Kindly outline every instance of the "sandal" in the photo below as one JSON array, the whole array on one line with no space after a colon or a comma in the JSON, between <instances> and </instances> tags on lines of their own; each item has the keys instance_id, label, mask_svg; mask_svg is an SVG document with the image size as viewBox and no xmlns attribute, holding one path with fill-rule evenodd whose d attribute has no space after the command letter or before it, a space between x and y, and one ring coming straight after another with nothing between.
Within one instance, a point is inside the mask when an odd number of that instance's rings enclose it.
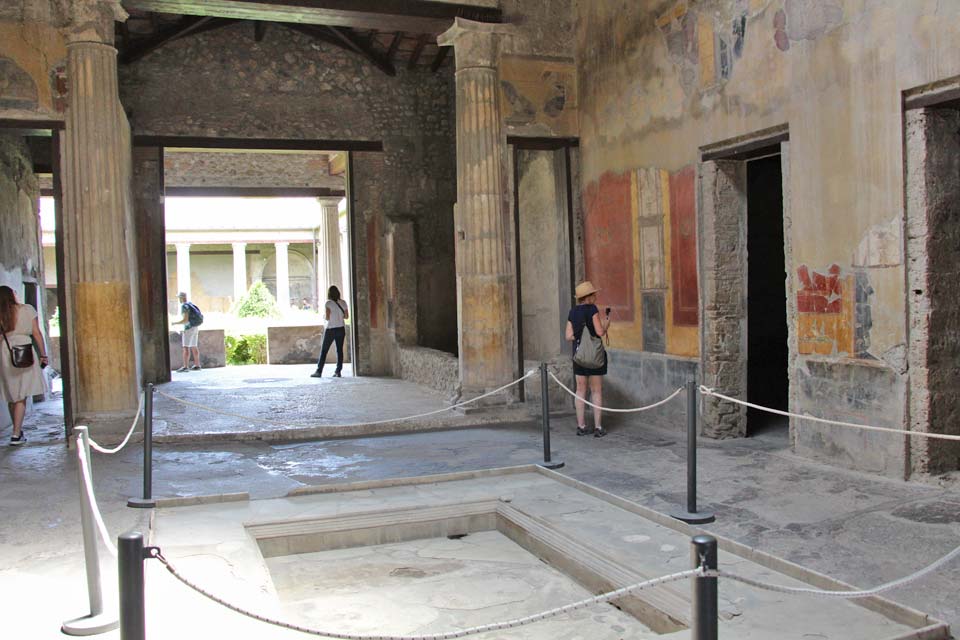
<instances>
[{"instance_id":1,"label":"sandal","mask_svg":"<svg viewBox=\"0 0 960 640\"><path fill-rule=\"evenodd\" d=\"M576 431L576 435L579 436L584 436L589 434L590 433L585 426L578 426Z\"/></svg>"},{"instance_id":2,"label":"sandal","mask_svg":"<svg viewBox=\"0 0 960 640\"><path fill-rule=\"evenodd\" d=\"M594 431L594 437L597 438L601 438L607 435L608 432L601 427L597 427Z\"/></svg>"}]
</instances>

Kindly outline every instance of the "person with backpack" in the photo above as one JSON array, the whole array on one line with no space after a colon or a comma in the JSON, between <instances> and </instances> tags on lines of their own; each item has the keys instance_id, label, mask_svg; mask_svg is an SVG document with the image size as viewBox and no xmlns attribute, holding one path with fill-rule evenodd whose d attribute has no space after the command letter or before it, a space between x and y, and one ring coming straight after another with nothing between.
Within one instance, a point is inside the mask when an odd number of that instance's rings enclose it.
<instances>
[{"instance_id":1,"label":"person with backpack","mask_svg":"<svg viewBox=\"0 0 960 640\"><path fill-rule=\"evenodd\" d=\"M180 320L171 324L184 324L182 335L182 367L176 370L178 372L197 371L201 370L200 357L198 345L199 326L203 323L203 316L197 305L188 301L186 292L179 292L178 297L182 316ZM191 351L193 356L194 366L189 366Z\"/></svg>"},{"instance_id":2,"label":"person with backpack","mask_svg":"<svg viewBox=\"0 0 960 640\"><path fill-rule=\"evenodd\" d=\"M602 379L607 373L607 361L602 339L608 331L610 323L610 309L606 308L606 314L602 318L596 305L598 289L588 280L577 285L575 292L577 304L570 310L565 331L566 340L573 343L573 367L576 383L576 396L575 404L577 420L577 436L583 436L589 433L585 423L585 402L588 385L591 393L591 402L595 405L602 406ZM602 410L595 406L593 410L594 424L593 436L599 438L605 436L606 432L601 423Z\"/></svg>"},{"instance_id":3,"label":"person with backpack","mask_svg":"<svg viewBox=\"0 0 960 640\"><path fill-rule=\"evenodd\" d=\"M311 377L321 377L327 354L332 343L336 343L337 361L334 377L341 377L343 361L343 347L345 336L345 319L349 318L349 313L345 301L341 300L338 286L329 286L327 298L325 305L326 326L324 331L321 352L317 365L316 371L312 373Z\"/></svg>"}]
</instances>

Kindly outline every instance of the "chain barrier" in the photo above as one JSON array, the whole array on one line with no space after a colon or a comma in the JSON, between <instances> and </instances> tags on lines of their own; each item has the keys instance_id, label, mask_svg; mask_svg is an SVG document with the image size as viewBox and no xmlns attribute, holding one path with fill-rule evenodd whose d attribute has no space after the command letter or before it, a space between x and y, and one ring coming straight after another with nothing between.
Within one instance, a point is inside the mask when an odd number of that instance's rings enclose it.
<instances>
[{"instance_id":1,"label":"chain barrier","mask_svg":"<svg viewBox=\"0 0 960 640\"><path fill-rule=\"evenodd\" d=\"M580 398L576 393L561 382L553 372L549 372L550 377L565 391L576 399L581 400L587 405L607 412L622 413L632 413L650 410L666 404L671 400L684 391L684 387L677 388L671 395L655 403L645 406L635 408L621 409L604 407L593 403L584 398Z\"/></svg>"},{"instance_id":2,"label":"chain barrier","mask_svg":"<svg viewBox=\"0 0 960 640\"><path fill-rule=\"evenodd\" d=\"M77 436L76 449L78 453L78 458L81 470L85 492L98 530L103 541L108 551L113 557L117 557L117 550L110 537L98 506L97 500L92 485L92 476L84 450L83 444L80 436Z\"/></svg>"},{"instance_id":3,"label":"chain barrier","mask_svg":"<svg viewBox=\"0 0 960 640\"><path fill-rule=\"evenodd\" d=\"M826 590L807 588L790 587L768 583L720 570L708 570L705 576L734 580L754 587L773 592L794 595L802 595L848 599L860 598L877 595L914 582L939 569L960 556L960 545L952 551L938 560L912 574L867 590L845 591Z\"/></svg>"},{"instance_id":4,"label":"chain barrier","mask_svg":"<svg viewBox=\"0 0 960 640\"><path fill-rule=\"evenodd\" d=\"M450 640L486 632L514 628L527 625L589 606L606 602L649 588L698 576L702 577L706 576L706 570L702 568L692 569L663 576L634 584L612 591L538 613L502 622L476 626L454 631L420 635L371 635L343 633L310 628L258 614L228 602L204 589L183 576L156 547L150 549L150 555L160 561L169 572L181 583L203 596L235 612L268 624L312 635L333 638L340 640Z\"/></svg>"},{"instance_id":5,"label":"chain barrier","mask_svg":"<svg viewBox=\"0 0 960 640\"><path fill-rule=\"evenodd\" d=\"M857 428L865 430L938 439L960 441L960 435L942 434L918 431L910 431L892 428L875 426L827 419L804 414L800 414L771 408L741 400L717 392L713 389L702 385L698 388L702 394L715 397L720 399L759 410L778 415L838 426Z\"/></svg>"},{"instance_id":6,"label":"chain barrier","mask_svg":"<svg viewBox=\"0 0 960 640\"><path fill-rule=\"evenodd\" d=\"M336 426L341 427L352 427L376 425L412 420L448 412L478 401L501 392L537 374L535 369L528 372L523 376L498 388L476 397L450 406L428 412L409 416L372 421L332 425L319 423L307 424L291 423L264 418L252 417L236 413L213 408L199 403L188 401L166 393L160 389L156 389L157 394L180 404L196 408L221 415L288 428L292 426L303 428Z\"/></svg>"},{"instance_id":7,"label":"chain barrier","mask_svg":"<svg viewBox=\"0 0 960 640\"><path fill-rule=\"evenodd\" d=\"M120 451L128 443L136 428L138 422L143 414L144 400L144 393L140 392L138 408L132 424L126 436L119 445L114 448L110 449L105 448L94 441L92 437L89 438L90 447L100 453L107 454L114 454Z\"/></svg>"}]
</instances>

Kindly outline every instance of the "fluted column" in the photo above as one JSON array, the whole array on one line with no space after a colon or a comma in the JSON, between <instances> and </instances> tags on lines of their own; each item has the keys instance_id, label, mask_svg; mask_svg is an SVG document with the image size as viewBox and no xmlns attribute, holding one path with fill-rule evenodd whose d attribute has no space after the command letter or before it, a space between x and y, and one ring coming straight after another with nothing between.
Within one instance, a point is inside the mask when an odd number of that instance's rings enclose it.
<instances>
[{"instance_id":1,"label":"fluted column","mask_svg":"<svg viewBox=\"0 0 960 640\"><path fill-rule=\"evenodd\" d=\"M320 267L318 277L319 283L320 301L326 300L326 292L329 286L337 286L343 295L341 260L341 248L339 224L339 199L321 199L322 215L322 222L319 229L320 259Z\"/></svg>"},{"instance_id":2,"label":"fluted column","mask_svg":"<svg viewBox=\"0 0 960 640\"><path fill-rule=\"evenodd\" d=\"M246 257L246 242L232 242L233 259L234 303L238 302L246 294L247 288Z\"/></svg>"},{"instance_id":3,"label":"fluted column","mask_svg":"<svg viewBox=\"0 0 960 640\"><path fill-rule=\"evenodd\" d=\"M517 370L513 293L516 275L511 264L507 221L505 164L507 143L502 129L499 99L498 55L500 38L512 33L510 26L475 22L457 18L453 26L438 38L438 45L454 47L456 59L457 201L455 215L460 379L464 396L474 396L511 381Z\"/></svg>"},{"instance_id":4,"label":"fluted column","mask_svg":"<svg viewBox=\"0 0 960 640\"><path fill-rule=\"evenodd\" d=\"M74 2L73 30L67 38L67 74L69 85L69 107L66 115L63 164L65 264L69 286L68 338L70 357L70 396L74 422L90 424L94 434L115 431L118 422L131 415L137 406L139 351L133 301L134 260L130 181L131 159L130 131L118 97L116 51L111 44L114 17L120 17L117 3Z\"/></svg>"},{"instance_id":5,"label":"fluted column","mask_svg":"<svg viewBox=\"0 0 960 640\"><path fill-rule=\"evenodd\" d=\"M289 283L289 271L288 252L289 242L275 242L276 260L276 281L277 303L278 307L283 314L290 308Z\"/></svg>"}]
</instances>

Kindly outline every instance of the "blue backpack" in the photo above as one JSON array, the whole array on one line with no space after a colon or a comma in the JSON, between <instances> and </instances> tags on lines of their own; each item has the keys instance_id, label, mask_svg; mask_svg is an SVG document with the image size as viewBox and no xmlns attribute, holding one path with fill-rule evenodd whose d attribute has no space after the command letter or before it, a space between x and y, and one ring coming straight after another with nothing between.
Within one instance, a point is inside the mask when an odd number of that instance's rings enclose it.
<instances>
[{"instance_id":1,"label":"blue backpack","mask_svg":"<svg viewBox=\"0 0 960 640\"><path fill-rule=\"evenodd\" d=\"M200 326L203 322L203 315L197 306L191 302L186 302L188 313L189 327L193 327Z\"/></svg>"}]
</instances>

